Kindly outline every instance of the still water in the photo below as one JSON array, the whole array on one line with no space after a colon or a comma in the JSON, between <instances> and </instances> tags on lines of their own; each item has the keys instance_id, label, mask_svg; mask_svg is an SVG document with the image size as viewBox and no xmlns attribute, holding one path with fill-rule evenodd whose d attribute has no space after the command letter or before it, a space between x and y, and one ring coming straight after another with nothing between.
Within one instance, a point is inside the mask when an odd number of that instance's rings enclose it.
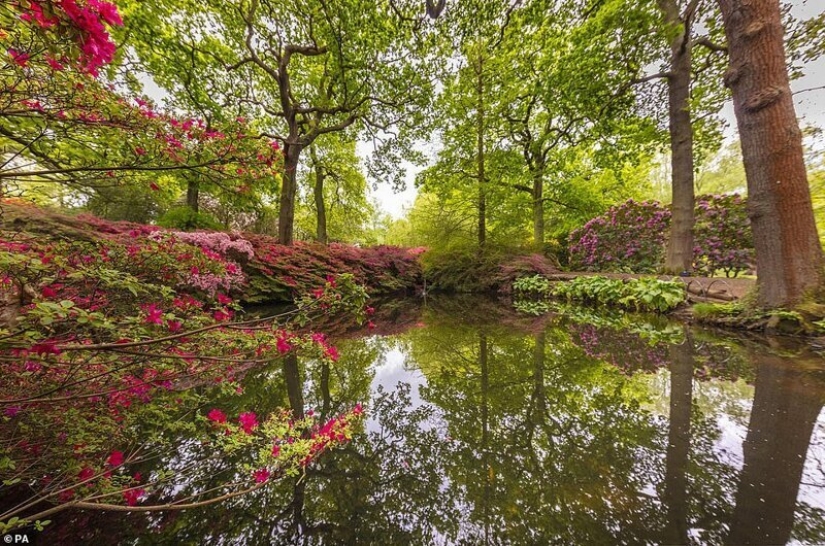
<instances>
[{"instance_id":1,"label":"still water","mask_svg":"<svg viewBox=\"0 0 825 546\"><path fill-rule=\"evenodd\" d=\"M420 304L386 303L375 330L355 330L329 323L342 358L332 367L307 358L246 373L243 395L222 403L264 411L280 406L332 416L362 402L368 415L363 428L346 447L325 454L299 479L284 479L251 494L197 510L160 514L75 513L58 518L40 537L48 544L271 544L446 545L825 544L825 358L788 340L741 339L675 323L597 314L580 309L536 319L513 316L504 303L451 298ZM181 435L180 459L195 448Z\"/></svg>"}]
</instances>

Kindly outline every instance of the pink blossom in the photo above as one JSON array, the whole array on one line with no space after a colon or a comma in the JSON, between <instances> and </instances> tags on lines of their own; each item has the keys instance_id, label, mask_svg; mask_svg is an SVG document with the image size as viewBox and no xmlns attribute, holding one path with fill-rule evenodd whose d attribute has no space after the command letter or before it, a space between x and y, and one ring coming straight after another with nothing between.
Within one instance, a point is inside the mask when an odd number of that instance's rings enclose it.
<instances>
[{"instance_id":1,"label":"pink blossom","mask_svg":"<svg viewBox=\"0 0 825 546\"><path fill-rule=\"evenodd\" d=\"M258 425L256 414L252 412L241 413L238 419L239 423L246 434L250 434Z\"/></svg>"},{"instance_id":2,"label":"pink blossom","mask_svg":"<svg viewBox=\"0 0 825 546\"><path fill-rule=\"evenodd\" d=\"M256 483L264 483L268 481L271 475L270 471L265 468L254 471L254 478Z\"/></svg>"},{"instance_id":3,"label":"pink blossom","mask_svg":"<svg viewBox=\"0 0 825 546\"><path fill-rule=\"evenodd\" d=\"M124 456L123 452L119 451L113 451L107 460L107 464L112 467L117 467L123 464L124 460Z\"/></svg>"},{"instance_id":4,"label":"pink blossom","mask_svg":"<svg viewBox=\"0 0 825 546\"><path fill-rule=\"evenodd\" d=\"M218 424L222 424L226 422L227 418L225 414L221 410L217 409L213 409L207 414L207 418L211 421Z\"/></svg>"}]
</instances>

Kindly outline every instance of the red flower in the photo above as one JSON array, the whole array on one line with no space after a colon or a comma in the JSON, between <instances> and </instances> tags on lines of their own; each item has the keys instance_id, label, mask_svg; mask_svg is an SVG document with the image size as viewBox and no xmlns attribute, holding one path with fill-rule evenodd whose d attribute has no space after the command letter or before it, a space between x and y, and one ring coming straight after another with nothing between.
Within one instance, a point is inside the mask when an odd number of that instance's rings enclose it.
<instances>
[{"instance_id":1,"label":"red flower","mask_svg":"<svg viewBox=\"0 0 825 546\"><path fill-rule=\"evenodd\" d=\"M181 330L182 326L182 322L181 321L173 320L167 320L166 323L168 328L171 333L175 333Z\"/></svg>"},{"instance_id":2,"label":"red flower","mask_svg":"<svg viewBox=\"0 0 825 546\"><path fill-rule=\"evenodd\" d=\"M123 464L124 460L124 454L120 451L113 451L107 460L107 464L112 467L117 467Z\"/></svg>"},{"instance_id":3,"label":"red flower","mask_svg":"<svg viewBox=\"0 0 825 546\"><path fill-rule=\"evenodd\" d=\"M276 348L280 354L286 354L292 349L292 345L289 344L284 337L278 337L276 344Z\"/></svg>"},{"instance_id":4,"label":"red flower","mask_svg":"<svg viewBox=\"0 0 825 546\"><path fill-rule=\"evenodd\" d=\"M56 346L54 342L41 342L31 346L30 351L41 356L44 356L48 354L52 354L57 355L61 354L61 350Z\"/></svg>"},{"instance_id":5,"label":"red flower","mask_svg":"<svg viewBox=\"0 0 825 546\"><path fill-rule=\"evenodd\" d=\"M245 433L251 434L252 430L258 426L256 415L253 411L240 414L238 420L241 426Z\"/></svg>"},{"instance_id":6,"label":"red flower","mask_svg":"<svg viewBox=\"0 0 825 546\"><path fill-rule=\"evenodd\" d=\"M94 476L95 472L91 467L85 466L78 474L78 478L82 481L88 480Z\"/></svg>"},{"instance_id":7,"label":"red flower","mask_svg":"<svg viewBox=\"0 0 825 546\"><path fill-rule=\"evenodd\" d=\"M213 318L218 322L222 322L231 319L232 315L232 312L228 310L217 310L213 312Z\"/></svg>"},{"instance_id":8,"label":"red flower","mask_svg":"<svg viewBox=\"0 0 825 546\"><path fill-rule=\"evenodd\" d=\"M335 278L331 275L327 275L325 279L328 284L332 287L335 288L336 286L336 282Z\"/></svg>"},{"instance_id":9,"label":"red flower","mask_svg":"<svg viewBox=\"0 0 825 546\"><path fill-rule=\"evenodd\" d=\"M365 308L365 312L367 316L371 316L374 315L375 311L374 307L368 306Z\"/></svg>"},{"instance_id":10,"label":"red flower","mask_svg":"<svg viewBox=\"0 0 825 546\"><path fill-rule=\"evenodd\" d=\"M163 322L162 314L163 316L163 311L154 304L144 305L143 309L147 314L144 320L144 323L149 324L154 324L161 325Z\"/></svg>"},{"instance_id":11,"label":"red flower","mask_svg":"<svg viewBox=\"0 0 825 546\"><path fill-rule=\"evenodd\" d=\"M60 71L64 70L64 66L59 62L57 60L50 56L46 56L46 61L52 70L59 71Z\"/></svg>"},{"instance_id":12,"label":"red flower","mask_svg":"<svg viewBox=\"0 0 825 546\"><path fill-rule=\"evenodd\" d=\"M230 304L233 302L232 298L231 298L227 296L222 293L218 293L217 296L217 300L220 304L225 305Z\"/></svg>"},{"instance_id":13,"label":"red flower","mask_svg":"<svg viewBox=\"0 0 825 546\"><path fill-rule=\"evenodd\" d=\"M11 57L13 62L18 65L22 67L26 67L29 59L30 59L30 55L28 53L22 52L12 48L6 50Z\"/></svg>"},{"instance_id":14,"label":"red flower","mask_svg":"<svg viewBox=\"0 0 825 546\"><path fill-rule=\"evenodd\" d=\"M255 483L265 483L270 478L271 474L269 470L265 468L261 469L257 470L254 472Z\"/></svg>"},{"instance_id":15,"label":"red flower","mask_svg":"<svg viewBox=\"0 0 825 546\"><path fill-rule=\"evenodd\" d=\"M216 423L221 424L225 423L227 419L226 415L219 409L212 409L207 415L208 419Z\"/></svg>"},{"instance_id":16,"label":"red flower","mask_svg":"<svg viewBox=\"0 0 825 546\"><path fill-rule=\"evenodd\" d=\"M332 361L338 361L339 357L339 355L338 351L336 347L330 345L325 348L325 355L329 357Z\"/></svg>"},{"instance_id":17,"label":"red flower","mask_svg":"<svg viewBox=\"0 0 825 546\"><path fill-rule=\"evenodd\" d=\"M323 297L324 293L324 289L322 288L317 288L312 291L313 296L317 299L319 299Z\"/></svg>"},{"instance_id":18,"label":"red flower","mask_svg":"<svg viewBox=\"0 0 825 546\"><path fill-rule=\"evenodd\" d=\"M41 289L41 293L42 297L47 298L55 298L58 294L58 290L63 286L59 284L53 284L51 285L45 286Z\"/></svg>"},{"instance_id":19,"label":"red flower","mask_svg":"<svg viewBox=\"0 0 825 546\"><path fill-rule=\"evenodd\" d=\"M141 489L130 489L123 492L123 497L125 501L128 506L135 506L138 502L141 496L145 493L145 489L139 488Z\"/></svg>"},{"instance_id":20,"label":"red flower","mask_svg":"<svg viewBox=\"0 0 825 546\"><path fill-rule=\"evenodd\" d=\"M370 321L369 320L367 324L369 330L370 329L374 329L376 326L374 322Z\"/></svg>"},{"instance_id":21,"label":"red flower","mask_svg":"<svg viewBox=\"0 0 825 546\"><path fill-rule=\"evenodd\" d=\"M160 189L160 187L155 182L151 182L149 185L150 189L154 191L159 191Z\"/></svg>"},{"instance_id":22,"label":"red flower","mask_svg":"<svg viewBox=\"0 0 825 546\"><path fill-rule=\"evenodd\" d=\"M280 453L280 446L276 444L277 445L274 445L271 452L273 457L278 457Z\"/></svg>"}]
</instances>

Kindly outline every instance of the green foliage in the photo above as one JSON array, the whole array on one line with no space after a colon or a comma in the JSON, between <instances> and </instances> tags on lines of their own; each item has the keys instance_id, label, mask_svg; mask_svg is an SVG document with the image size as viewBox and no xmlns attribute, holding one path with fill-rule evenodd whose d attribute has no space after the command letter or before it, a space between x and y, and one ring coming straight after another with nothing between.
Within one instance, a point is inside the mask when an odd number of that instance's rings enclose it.
<instances>
[{"instance_id":1,"label":"green foliage","mask_svg":"<svg viewBox=\"0 0 825 546\"><path fill-rule=\"evenodd\" d=\"M540 275L536 275L529 277L519 277L513 284L513 290L516 295L546 295L550 293L550 281L546 278Z\"/></svg>"},{"instance_id":2,"label":"green foliage","mask_svg":"<svg viewBox=\"0 0 825 546\"><path fill-rule=\"evenodd\" d=\"M222 227L218 221L210 215L202 212L196 212L190 207L184 206L174 208L162 215L158 220L158 225L162 227L185 230L188 231L203 229L220 230Z\"/></svg>"},{"instance_id":3,"label":"green foliage","mask_svg":"<svg viewBox=\"0 0 825 546\"><path fill-rule=\"evenodd\" d=\"M577 301L598 306L613 306L636 311L650 311L664 313L673 310L685 301L686 295L684 284L678 281L664 281L651 277L625 280L596 276L582 276L569 281L556 284L553 288L553 295L572 301Z\"/></svg>"}]
</instances>

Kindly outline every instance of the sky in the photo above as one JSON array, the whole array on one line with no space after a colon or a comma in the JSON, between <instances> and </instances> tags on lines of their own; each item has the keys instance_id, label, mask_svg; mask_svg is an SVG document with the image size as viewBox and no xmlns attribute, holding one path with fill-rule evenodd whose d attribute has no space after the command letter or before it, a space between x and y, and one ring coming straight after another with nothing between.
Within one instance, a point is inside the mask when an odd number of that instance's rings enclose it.
<instances>
[{"instance_id":1,"label":"sky","mask_svg":"<svg viewBox=\"0 0 825 546\"><path fill-rule=\"evenodd\" d=\"M813 126L825 129L825 58L821 58L805 66L805 76L793 82L792 87L797 114L802 126ZM405 210L411 207L417 193L414 186L415 170L408 167L406 190L397 194L387 184L382 184L372 191L372 195L381 210L395 218L403 217ZM825 0L791 0L793 14L800 19L810 18L825 11ZM732 103L728 102L720 113L727 122L726 139L735 139L737 135ZM370 151L368 146L359 147L359 153L366 156ZM818 146L825 146L821 140Z\"/></svg>"}]
</instances>

